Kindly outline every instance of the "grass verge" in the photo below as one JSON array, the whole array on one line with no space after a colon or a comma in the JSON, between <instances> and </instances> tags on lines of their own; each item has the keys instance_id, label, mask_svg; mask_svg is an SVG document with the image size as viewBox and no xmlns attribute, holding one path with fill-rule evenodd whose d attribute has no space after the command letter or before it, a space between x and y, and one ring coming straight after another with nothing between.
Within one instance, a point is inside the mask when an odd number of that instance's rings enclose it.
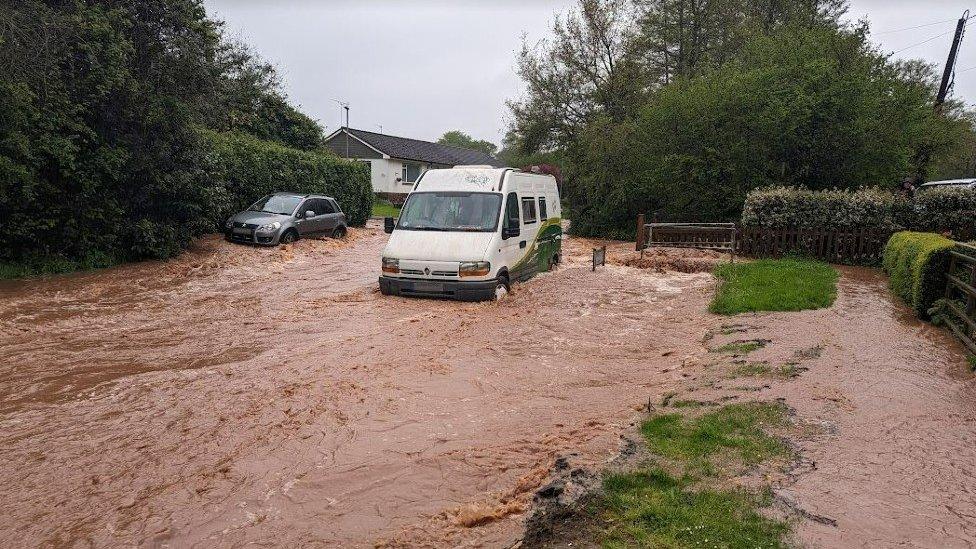
<instances>
[{"instance_id":1,"label":"grass verge","mask_svg":"<svg viewBox=\"0 0 976 549\"><path fill-rule=\"evenodd\" d=\"M830 307L836 298L837 271L828 264L816 261L797 259L780 259L776 260L759 260L751 262L719 265L714 272L722 281L710 308L711 312L722 315L731 315L748 312L773 311L796 311Z\"/></svg>"},{"instance_id":2,"label":"grass verge","mask_svg":"<svg viewBox=\"0 0 976 549\"><path fill-rule=\"evenodd\" d=\"M401 209L387 202L384 201L374 202L372 209L372 217L398 217Z\"/></svg>"},{"instance_id":3,"label":"grass verge","mask_svg":"<svg viewBox=\"0 0 976 549\"><path fill-rule=\"evenodd\" d=\"M597 513L605 526L601 533L603 546L612 548L633 546L672 548L697 547L745 548L765 547L772 548L786 547L790 528L787 522L764 515L761 510L771 505L772 499L768 490L751 491L736 487L728 487L730 478L748 469L770 461L789 457L790 451L784 442L768 434L765 429L786 426L785 408L779 404L751 403L729 405L694 416L678 414L658 415L644 422L641 431L649 448L658 459L633 472L608 475L604 481L604 496L596 503Z\"/></svg>"}]
</instances>

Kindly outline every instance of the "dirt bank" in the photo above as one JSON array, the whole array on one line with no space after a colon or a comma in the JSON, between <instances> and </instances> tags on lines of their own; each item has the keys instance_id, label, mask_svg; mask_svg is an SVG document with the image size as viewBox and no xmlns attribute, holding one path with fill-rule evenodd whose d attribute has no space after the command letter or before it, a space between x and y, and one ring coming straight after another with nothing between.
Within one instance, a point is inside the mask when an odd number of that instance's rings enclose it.
<instances>
[{"instance_id":1,"label":"dirt bank","mask_svg":"<svg viewBox=\"0 0 976 549\"><path fill-rule=\"evenodd\" d=\"M557 457L571 454L575 463L598 465L617 449L619 432L648 395L663 393L688 374L672 368L677 359L700 351L712 278L706 274L657 273L614 264L591 273L586 242L567 243L567 259L558 270L519 287L501 304L475 304L382 298L375 290L376 263L386 236L375 226L352 233L348 242L306 241L275 250L244 248L208 238L179 259L39 281L0 283L0 481L0 508L7 510L0 531L0 546L75 545L239 546L251 543L316 546L505 544L519 538L523 511Z\"/></svg>"}]
</instances>

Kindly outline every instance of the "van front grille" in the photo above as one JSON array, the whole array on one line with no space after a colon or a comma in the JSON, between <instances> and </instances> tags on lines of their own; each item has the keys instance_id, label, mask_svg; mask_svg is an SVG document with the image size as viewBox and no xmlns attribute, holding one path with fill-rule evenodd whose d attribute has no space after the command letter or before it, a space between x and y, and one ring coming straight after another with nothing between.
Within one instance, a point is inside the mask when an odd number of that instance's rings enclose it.
<instances>
[{"instance_id":1,"label":"van front grille","mask_svg":"<svg viewBox=\"0 0 976 549\"><path fill-rule=\"evenodd\" d=\"M459 277L459 271L431 271L429 276L446 277ZM425 276L425 272L421 270L417 269L405 269L401 268L400 270L401 274L417 276Z\"/></svg>"}]
</instances>

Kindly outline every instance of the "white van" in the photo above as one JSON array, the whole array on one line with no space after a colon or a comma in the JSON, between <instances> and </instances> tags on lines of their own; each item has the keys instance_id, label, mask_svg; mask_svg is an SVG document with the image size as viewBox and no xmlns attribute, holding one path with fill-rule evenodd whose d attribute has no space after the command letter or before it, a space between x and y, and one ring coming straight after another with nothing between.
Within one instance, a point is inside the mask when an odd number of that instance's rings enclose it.
<instances>
[{"instance_id":1,"label":"white van","mask_svg":"<svg viewBox=\"0 0 976 549\"><path fill-rule=\"evenodd\" d=\"M396 223L389 217L386 221L386 230L391 236L382 254L382 274L379 280L381 292L385 295L435 297L474 301L497 299L509 291L511 283L527 280L539 272L549 270L560 261L562 233L559 190L554 176L483 166L460 166L452 169L429 170L422 175L407 198Z\"/></svg>"}]
</instances>

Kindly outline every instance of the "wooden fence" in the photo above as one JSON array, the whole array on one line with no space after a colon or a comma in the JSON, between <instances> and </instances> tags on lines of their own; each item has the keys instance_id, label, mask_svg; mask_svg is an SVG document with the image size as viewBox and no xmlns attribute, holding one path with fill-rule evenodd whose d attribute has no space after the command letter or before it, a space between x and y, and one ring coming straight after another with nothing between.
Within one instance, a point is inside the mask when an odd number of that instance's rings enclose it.
<instances>
[{"instance_id":1,"label":"wooden fence","mask_svg":"<svg viewBox=\"0 0 976 549\"><path fill-rule=\"evenodd\" d=\"M862 265L879 264L886 244L893 231L863 229L846 231L840 230L753 227L736 227L732 224L704 224L646 223L642 214L637 220L637 250L641 251L652 246L711 249L751 257L780 257L793 254L835 263Z\"/></svg>"},{"instance_id":2,"label":"wooden fence","mask_svg":"<svg viewBox=\"0 0 976 549\"><path fill-rule=\"evenodd\" d=\"M777 229L754 227L742 227L738 239L738 250L741 255L755 257L780 257L789 253L822 260L833 263L860 265L880 264L884 249L893 232L869 229L850 230L800 229L791 228Z\"/></svg>"},{"instance_id":3,"label":"wooden fence","mask_svg":"<svg viewBox=\"0 0 976 549\"><path fill-rule=\"evenodd\" d=\"M976 295L976 246L959 243L951 253L950 265L947 274L947 283L945 299L940 302L941 310L939 317L973 354L976 354Z\"/></svg>"}]
</instances>

